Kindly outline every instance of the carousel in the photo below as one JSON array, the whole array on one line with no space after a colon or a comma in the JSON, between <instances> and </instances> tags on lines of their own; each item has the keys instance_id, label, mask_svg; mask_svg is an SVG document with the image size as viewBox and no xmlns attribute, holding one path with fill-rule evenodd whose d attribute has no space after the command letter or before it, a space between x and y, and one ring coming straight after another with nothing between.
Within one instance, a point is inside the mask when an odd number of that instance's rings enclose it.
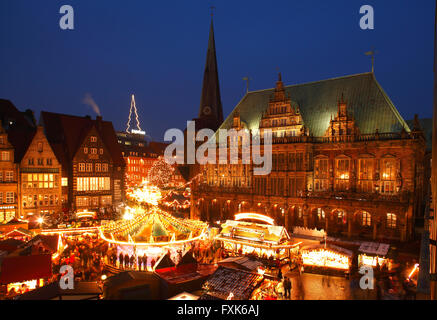
<instances>
[{"instance_id":1,"label":"carousel","mask_svg":"<svg viewBox=\"0 0 437 320\"><path fill-rule=\"evenodd\" d=\"M135 205L134 207L126 206L123 220L111 222L99 228L99 233L101 238L111 244L111 246L117 250L117 256L121 254L135 257L144 256L148 257L148 261L158 261L169 252L173 261L177 261L181 253L185 253L197 241L204 238L206 236L208 225L204 222L193 220L177 218L162 210L157 205L160 197L159 190L152 186L146 184L135 190L129 195L130 203ZM154 268L150 264L147 265L148 269Z\"/></svg>"}]
</instances>

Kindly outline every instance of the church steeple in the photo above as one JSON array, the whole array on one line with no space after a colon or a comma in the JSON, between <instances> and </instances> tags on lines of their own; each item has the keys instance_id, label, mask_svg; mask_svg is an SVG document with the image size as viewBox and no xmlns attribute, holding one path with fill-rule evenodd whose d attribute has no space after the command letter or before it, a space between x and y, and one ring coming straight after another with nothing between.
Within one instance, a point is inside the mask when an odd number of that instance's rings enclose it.
<instances>
[{"instance_id":1,"label":"church steeple","mask_svg":"<svg viewBox=\"0 0 437 320\"><path fill-rule=\"evenodd\" d=\"M211 19L209 39L205 69L204 74L201 98L199 114L199 119L205 119L210 129L216 130L223 122L223 112L219 84L218 71L213 24L213 19Z\"/></svg>"}]
</instances>

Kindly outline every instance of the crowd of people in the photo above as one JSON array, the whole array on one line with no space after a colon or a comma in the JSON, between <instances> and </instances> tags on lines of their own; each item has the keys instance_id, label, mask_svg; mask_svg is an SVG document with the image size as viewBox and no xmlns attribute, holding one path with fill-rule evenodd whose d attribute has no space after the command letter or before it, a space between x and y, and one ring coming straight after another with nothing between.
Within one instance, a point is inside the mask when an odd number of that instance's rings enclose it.
<instances>
[{"instance_id":1,"label":"crowd of people","mask_svg":"<svg viewBox=\"0 0 437 320\"><path fill-rule=\"evenodd\" d=\"M409 277L408 274L412 266L407 262L404 268L394 268L389 270L387 264L380 265L378 264L373 268L374 274L373 290L362 290L360 287L360 280L362 275L358 273L353 274L351 277L350 285L354 300L356 299L397 300L416 300L416 289L417 283L415 279Z\"/></svg>"},{"instance_id":2,"label":"crowd of people","mask_svg":"<svg viewBox=\"0 0 437 320\"><path fill-rule=\"evenodd\" d=\"M65 265L69 265L73 268L74 272L75 281L94 281L99 280L103 272L104 263L103 258L106 254L108 250L108 243L102 240L95 234L91 234L87 235L65 237L66 248L64 250L53 262L53 274L52 281L59 281L61 277L60 270L61 266Z\"/></svg>"}]
</instances>

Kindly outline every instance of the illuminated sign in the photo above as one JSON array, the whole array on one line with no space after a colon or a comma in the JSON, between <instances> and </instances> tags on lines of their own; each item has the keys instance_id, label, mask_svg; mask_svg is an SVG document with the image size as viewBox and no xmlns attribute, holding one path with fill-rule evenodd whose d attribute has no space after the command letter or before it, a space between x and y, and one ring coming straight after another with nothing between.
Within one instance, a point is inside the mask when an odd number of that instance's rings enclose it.
<instances>
[{"instance_id":1,"label":"illuminated sign","mask_svg":"<svg viewBox=\"0 0 437 320\"><path fill-rule=\"evenodd\" d=\"M133 129L132 128L131 133L134 134L145 135L146 133L145 131Z\"/></svg>"},{"instance_id":2,"label":"illuminated sign","mask_svg":"<svg viewBox=\"0 0 437 320\"><path fill-rule=\"evenodd\" d=\"M235 220L242 220L246 219L255 220L261 221L271 225L274 225L274 219L271 218L267 216L255 213L241 213L235 215Z\"/></svg>"}]
</instances>

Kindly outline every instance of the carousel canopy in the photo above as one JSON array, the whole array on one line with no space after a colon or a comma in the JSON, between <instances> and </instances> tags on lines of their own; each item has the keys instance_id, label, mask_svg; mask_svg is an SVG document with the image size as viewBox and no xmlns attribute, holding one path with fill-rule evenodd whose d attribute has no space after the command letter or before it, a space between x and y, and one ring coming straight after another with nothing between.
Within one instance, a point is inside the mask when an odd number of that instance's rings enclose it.
<instances>
[{"instance_id":1,"label":"carousel canopy","mask_svg":"<svg viewBox=\"0 0 437 320\"><path fill-rule=\"evenodd\" d=\"M105 225L100 228L100 233L103 238L110 242L125 244L146 245L158 245L170 242L183 241L188 241L201 236L206 230L207 226L204 222L177 218L157 208L154 208L143 213L135 215L131 220L122 220Z\"/></svg>"}]
</instances>

